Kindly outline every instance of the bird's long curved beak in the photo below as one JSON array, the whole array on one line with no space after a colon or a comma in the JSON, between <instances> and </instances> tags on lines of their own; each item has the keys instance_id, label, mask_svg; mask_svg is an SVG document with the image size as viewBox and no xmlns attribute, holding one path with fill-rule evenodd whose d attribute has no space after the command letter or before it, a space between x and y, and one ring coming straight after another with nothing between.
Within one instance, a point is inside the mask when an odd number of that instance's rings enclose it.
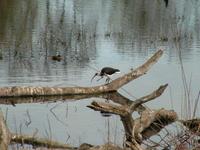
<instances>
[{"instance_id":1,"label":"bird's long curved beak","mask_svg":"<svg viewBox=\"0 0 200 150\"><path fill-rule=\"evenodd\" d=\"M98 75L96 74L92 77L91 81L92 83L92 80Z\"/></svg>"}]
</instances>

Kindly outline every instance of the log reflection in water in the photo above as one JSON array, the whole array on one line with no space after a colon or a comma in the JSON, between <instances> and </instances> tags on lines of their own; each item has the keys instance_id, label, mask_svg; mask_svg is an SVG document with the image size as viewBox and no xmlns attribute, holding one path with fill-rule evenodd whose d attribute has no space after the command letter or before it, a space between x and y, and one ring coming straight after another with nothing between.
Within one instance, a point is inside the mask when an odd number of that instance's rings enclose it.
<instances>
[{"instance_id":1,"label":"log reflection in water","mask_svg":"<svg viewBox=\"0 0 200 150\"><path fill-rule=\"evenodd\" d=\"M111 92L109 93L98 94L80 95L76 95L58 96L46 96L28 97L10 97L0 98L0 104L12 105L15 106L15 104L32 103L46 103L50 102L65 101L73 101L85 99L94 98L94 97L98 98L102 98L108 100L110 100L116 103L123 105L127 105L127 106L131 104L133 102L119 93L117 92Z\"/></svg>"}]
</instances>

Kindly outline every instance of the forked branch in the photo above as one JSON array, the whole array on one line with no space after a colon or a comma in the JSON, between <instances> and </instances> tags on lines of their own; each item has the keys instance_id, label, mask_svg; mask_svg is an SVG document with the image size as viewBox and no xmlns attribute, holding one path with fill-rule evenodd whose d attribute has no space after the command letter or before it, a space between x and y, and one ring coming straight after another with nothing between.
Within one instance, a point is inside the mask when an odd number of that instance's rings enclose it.
<instances>
[{"instance_id":1,"label":"forked branch","mask_svg":"<svg viewBox=\"0 0 200 150\"><path fill-rule=\"evenodd\" d=\"M87 87L23 87L19 86L11 87L4 87L0 88L0 97L15 97L34 96L47 96L63 95L82 94L87 94L106 93L116 91L121 87L131 81L145 74L158 60L161 56L162 56L163 52L162 50L158 50L157 52L142 65L134 70L130 71L130 73L128 73L114 80L108 84L100 85L101 86Z\"/></svg>"},{"instance_id":2,"label":"forked branch","mask_svg":"<svg viewBox=\"0 0 200 150\"><path fill-rule=\"evenodd\" d=\"M165 90L167 88L168 84L164 84L166 85L161 85L158 89L154 91L150 94L140 98L134 101L133 102L130 106L130 111L129 109L130 113L136 110L138 107L139 106L158 97L161 95L162 95L162 94Z\"/></svg>"}]
</instances>

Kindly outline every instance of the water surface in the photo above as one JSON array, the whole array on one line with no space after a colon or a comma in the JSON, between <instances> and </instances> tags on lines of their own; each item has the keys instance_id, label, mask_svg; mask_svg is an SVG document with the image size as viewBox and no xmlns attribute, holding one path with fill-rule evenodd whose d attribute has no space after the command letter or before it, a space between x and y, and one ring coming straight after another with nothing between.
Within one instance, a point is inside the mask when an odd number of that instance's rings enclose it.
<instances>
[{"instance_id":1,"label":"water surface","mask_svg":"<svg viewBox=\"0 0 200 150\"><path fill-rule=\"evenodd\" d=\"M148 107L155 109L163 107L167 109L175 109L178 113L180 117L188 117L189 113L184 111L191 111L194 107L194 101L198 94L200 82L200 69L199 65L200 59L200 23L199 19L200 13L200 2L193 0L189 1L185 0L180 0L170 1L167 8L162 0L156 0L152 1L144 0L112 0L108 1L102 0L73 0L57 0L59 1L49 0L44 1L32 0L28 1L24 0L0 0L0 54L2 57L0 60L0 87L11 86L92 86L104 83L104 81L90 83L91 78L95 72L105 66L109 66L117 68L121 70L121 74L116 75L115 78L128 72L131 68L135 68L141 64L156 52L161 47L164 51L164 55L159 61L147 74L136 80L131 82L119 90L121 94L133 100L151 92L162 84L168 83L169 87L161 97L147 104ZM75 145L85 142L93 144L101 144L110 140L117 143L122 143L123 131L120 119L116 116L105 118L101 116L99 112L95 112L86 107L89 104L94 100L100 100L105 101L102 99L91 98L77 101L60 101L48 103L18 104L14 107L11 105L0 105L5 115L8 109L7 118L7 122L9 127L12 131L32 134L38 130L39 135ZM192 106L189 108L185 106L186 95L182 77L181 62L182 62L188 86L190 92L189 96ZM51 60L50 57L58 52L63 56L63 60L59 62ZM31 124L26 127L26 123L29 119L28 112L31 117ZM55 113L58 118L50 111L54 108ZM199 110L196 115L199 116Z\"/></svg>"}]
</instances>

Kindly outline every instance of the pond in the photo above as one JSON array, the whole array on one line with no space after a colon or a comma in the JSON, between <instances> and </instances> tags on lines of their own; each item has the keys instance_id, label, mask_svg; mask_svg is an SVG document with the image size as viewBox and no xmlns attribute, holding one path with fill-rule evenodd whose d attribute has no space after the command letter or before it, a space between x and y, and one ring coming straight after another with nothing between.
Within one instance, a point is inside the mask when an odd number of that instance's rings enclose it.
<instances>
[{"instance_id":1,"label":"pond","mask_svg":"<svg viewBox=\"0 0 200 150\"><path fill-rule=\"evenodd\" d=\"M103 84L105 80L89 82L95 72L106 66L110 66L119 69L121 73L113 77L113 79L118 77L139 66L159 49L164 49L164 54L156 65L145 75L131 82L119 90L120 93L132 100L134 100L150 93L161 85L168 83L169 86L162 96L146 104L150 108L155 109L162 108L173 109L178 113L180 118L190 118L193 112L197 96L200 89L200 22L199 18L200 14L200 2L193 0L190 1L184 0L169 1L167 8L163 0L112 0L108 1L100 0L45 0L41 1L37 0L0 0L0 87L20 86L91 86ZM115 143L122 143L124 130L118 116L104 117L99 113L85 107L95 100L106 101L103 99L97 98L93 98L77 100L65 100L61 98L50 102L28 103L23 103L14 105L8 105L3 102L0 107L7 119L7 123L10 129L14 132L29 134L37 133L38 135L74 145L78 145L85 142L96 145L111 141ZM55 61L50 58L58 53L64 58L60 61ZM198 110L195 116L199 116L200 112Z\"/></svg>"}]
</instances>

